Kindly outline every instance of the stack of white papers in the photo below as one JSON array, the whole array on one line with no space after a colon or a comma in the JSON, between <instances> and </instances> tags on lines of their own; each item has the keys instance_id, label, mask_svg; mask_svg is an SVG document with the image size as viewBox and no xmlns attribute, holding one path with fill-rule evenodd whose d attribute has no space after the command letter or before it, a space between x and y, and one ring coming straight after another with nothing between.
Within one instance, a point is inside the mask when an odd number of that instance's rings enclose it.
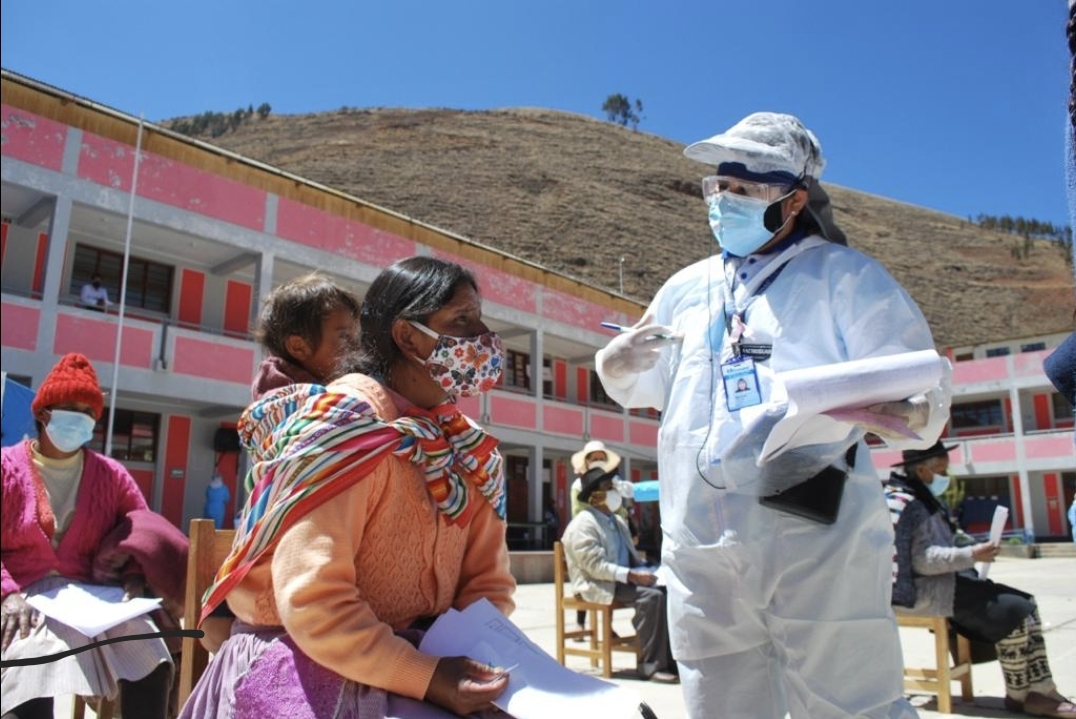
<instances>
[{"instance_id":1,"label":"stack of white papers","mask_svg":"<svg viewBox=\"0 0 1076 719\"><path fill-rule=\"evenodd\" d=\"M988 541L996 546L999 546L1003 535L1004 529L1008 519L1009 511L1007 507L999 504L995 507L995 511L992 520ZM986 579L989 573L990 563L984 562L980 562L976 564L977 572L981 578Z\"/></svg>"},{"instance_id":2,"label":"stack of white papers","mask_svg":"<svg viewBox=\"0 0 1076 719\"><path fill-rule=\"evenodd\" d=\"M451 610L437 619L420 644L420 650L436 656L464 656L502 668L512 667L506 691L493 703L516 719L594 719L626 719L637 716L641 697L632 690L604 680L567 669L546 653L488 601L483 599L461 611Z\"/></svg>"},{"instance_id":3,"label":"stack of white papers","mask_svg":"<svg viewBox=\"0 0 1076 719\"><path fill-rule=\"evenodd\" d=\"M122 602L124 591L122 587L96 585L73 582L27 598L26 603L46 616L73 628L88 637L94 637L128 620L157 609L161 602L161 598L134 598Z\"/></svg>"},{"instance_id":4,"label":"stack of white papers","mask_svg":"<svg viewBox=\"0 0 1076 719\"><path fill-rule=\"evenodd\" d=\"M788 407L784 417L771 429L758 461L759 466L793 447L839 442L846 437L858 417L857 411L879 402L898 401L934 388L941 380L947 361L933 350L925 350L788 371L777 375L785 390ZM905 426L900 430L901 422L892 429L910 438L919 438ZM875 423L885 419L872 414Z\"/></svg>"}]
</instances>

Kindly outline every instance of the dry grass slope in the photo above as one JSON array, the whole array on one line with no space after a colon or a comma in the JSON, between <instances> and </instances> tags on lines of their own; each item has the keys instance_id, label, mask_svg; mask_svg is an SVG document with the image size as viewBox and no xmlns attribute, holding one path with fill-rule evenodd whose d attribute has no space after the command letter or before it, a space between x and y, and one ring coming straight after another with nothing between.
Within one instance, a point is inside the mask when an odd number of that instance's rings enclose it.
<instances>
[{"instance_id":1,"label":"dry grass slope","mask_svg":"<svg viewBox=\"0 0 1076 719\"><path fill-rule=\"evenodd\" d=\"M353 109L299 116L269 116L212 140L215 144L533 262L614 290L618 288L618 260L624 256L624 294L645 303L672 272L712 251L713 244L698 190L703 167L682 157L681 144L583 116L538 109L482 111L374 109ZM1074 300L1073 272L1054 243L1035 241L1028 260L1015 260L1010 250L1022 242L1015 237L983 230L957 217L827 184L838 220L851 245L880 260L922 306L940 347L956 347L1014 338L1071 331Z\"/></svg>"}]
</instances>

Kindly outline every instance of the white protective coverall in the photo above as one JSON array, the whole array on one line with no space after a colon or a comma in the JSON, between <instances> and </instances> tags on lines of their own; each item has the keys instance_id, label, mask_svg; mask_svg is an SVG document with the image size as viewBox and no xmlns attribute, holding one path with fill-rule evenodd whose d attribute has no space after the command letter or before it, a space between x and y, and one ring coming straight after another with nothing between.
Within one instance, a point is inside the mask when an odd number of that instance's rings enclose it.
<instances>
[{"instance_id":1,"label":"white protective coverall","mask_svg":"<svg viewBox=\"0 0 1076 719\"><path fill-rule=\"evenodd\" d=\"M724 486L719 464L707 471L707 460L741 432L740 414L726 409L719 366L733 355L726 333L717 332L720 354L712 353L707 329L716 322L724 326L723 299L728 285L738 301L750 296L776 267L785 265L774 281L749 303L745 319L751 343L773 344L771 359L757 364L764 403L769 397L771 373L934 348L928 325L916 304L880 264L855 250L811 235L773 254L730 259L728 280L724 260L717 255L681 270L664 284L648 309L653 323L667 325L683 335L682 343L666 346L653 369L612 379L604 373L600 351L597 370L609 395L624 407L653 407L663 412L658 444L663 541L662 562L667 567L671 642L683 669L703 666L703 680L684 687L689 717L781 717L789 710L793 719L841 717L913 717L917 714L902 696L902 658L899 637L890 607L892 531L879 479L861 445L835 524L827 526L760 506L757 496L725 491L710 485Z\"/></svg>"}]
</instances>

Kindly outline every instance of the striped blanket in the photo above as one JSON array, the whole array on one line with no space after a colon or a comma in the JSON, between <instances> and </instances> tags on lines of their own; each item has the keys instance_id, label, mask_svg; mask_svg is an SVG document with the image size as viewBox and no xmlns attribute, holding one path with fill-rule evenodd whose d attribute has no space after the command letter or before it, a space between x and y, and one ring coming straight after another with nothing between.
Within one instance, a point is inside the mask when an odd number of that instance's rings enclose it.
<instances>
[{"instance_id":1,"label":"striped blanket","mask_svg":"<svg viewBox=\"0 0 1076 719\"><path fill-rule=\"evenodd\" d=\"M203 598L202 621L210 614L284 532L315 507L341 493L371 473L380 461L394 455L422 467L430 495L449 522L467 524L474 511L474 490L492 504L499 517L504 518L506 503L502 462L497 441L449 404L437 408L434 412L412 407L392 423L380 419L368 402L349 394L328 390L321 385L299 384L278 389L249 406L239 421L240 438L254 461L246 482L248 497L237 525L233 547Z\"/></svg>"}]
</instances>

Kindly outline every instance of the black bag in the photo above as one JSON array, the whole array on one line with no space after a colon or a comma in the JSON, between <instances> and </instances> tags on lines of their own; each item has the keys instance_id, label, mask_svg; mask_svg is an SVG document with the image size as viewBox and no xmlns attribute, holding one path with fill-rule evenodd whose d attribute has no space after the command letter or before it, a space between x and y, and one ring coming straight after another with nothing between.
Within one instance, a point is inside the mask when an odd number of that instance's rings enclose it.
<instances>
[{"instance_id":1,"label":"black bag","mask_svg":"<svg viewBox=\"0 0 1076 719\"><path fill-rule=\"evenodd\" d=\"M843 494L843 488L849 471L853 470L858 444L853 444L845 454L847 469L841 469L832 465L827 467L811 478L777 494L759 498L760 505L827 525L833 524L837 518Z\"/></svg>"}]
</instances>

